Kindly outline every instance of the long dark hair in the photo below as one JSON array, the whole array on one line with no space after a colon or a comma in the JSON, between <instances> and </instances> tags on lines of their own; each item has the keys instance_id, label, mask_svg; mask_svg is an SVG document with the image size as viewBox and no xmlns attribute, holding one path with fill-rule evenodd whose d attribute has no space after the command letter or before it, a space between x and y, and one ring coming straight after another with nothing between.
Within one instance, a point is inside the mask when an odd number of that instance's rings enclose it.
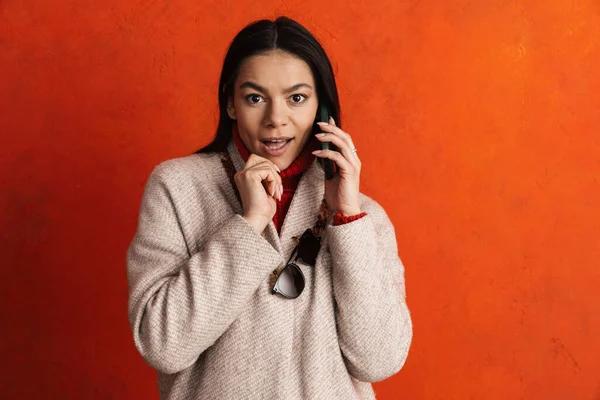
<instances>
[{"instance_id":1,"label":"long dark hair","mask_svg":"<svg viewBox=\"0 0 600 400\"><path fill-rule=\"evenodd\" d=\"M224 60L220 79L218 96L220 117L215 139L209 144L195 153L225 152L232 135L232 122L227 113L228 98L234 94L234 85L241 63L248 57L277 49L290 53L304 60L310 66L316 85L316 89L319 99L319 105L325 105L335 120L337 126L341 128L340 109L337 88L330 60L322 46L308 30L292 19L282 16L273 21L264 19L251 23L238 33L231 43Z\"/></svg>"}]
</instances>

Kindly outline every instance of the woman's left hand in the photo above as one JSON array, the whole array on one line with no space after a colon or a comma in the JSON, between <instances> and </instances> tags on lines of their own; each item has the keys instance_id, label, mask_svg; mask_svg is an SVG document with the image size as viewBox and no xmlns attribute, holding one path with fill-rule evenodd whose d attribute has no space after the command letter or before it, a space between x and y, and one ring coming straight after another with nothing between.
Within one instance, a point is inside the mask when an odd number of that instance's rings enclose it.
<instances>
[{"instance_id":1,"label":"woman's left hand","mask_svg":"<svg viewBox=\"0 0 600 400\"><path fill-rule=\"evenodd\" d=\"M345 216L351 216L360 214L359 197L359 190L361 163L349 134L343 131L335 125L335 121L330 117L329 123L319 122L318 124L325 133L314 135L322 142L329 142L337 147L337 151L329 150L318 150L313 152L317 157L331 159L337 166L338 172L332 180L325 180L325 197L327 202L334 212L340 212Z\"/></svg>"}]
</instances>

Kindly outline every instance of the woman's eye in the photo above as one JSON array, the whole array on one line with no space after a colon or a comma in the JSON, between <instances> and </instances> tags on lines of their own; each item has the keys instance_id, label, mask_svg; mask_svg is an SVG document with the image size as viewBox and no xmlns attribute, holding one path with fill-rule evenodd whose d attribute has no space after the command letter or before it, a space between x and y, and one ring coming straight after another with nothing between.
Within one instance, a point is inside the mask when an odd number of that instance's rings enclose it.
<instances>
[{"instance_id":1,"label":"woman's eye","mask_svg":"<svg viewBox=\"0 0 600 400\"><path fill-rule=\"evenodd\" d=\"M302 103L306 98L306 96L301 94L295 94L291 96L293 102L296 103Z\"/></svg>"},{"instance_id":2,"label":"woman's eye","mask_svg":"<svg viewBox=\"0 0 600 400\"><path fill-rule=\"evenodd\" d=\"M251 94L251 95L246 96L246 98L250 103L255 104L259 103L262 98L261 97L261 96L255 94Z\"/></svg>"}]
</instances>

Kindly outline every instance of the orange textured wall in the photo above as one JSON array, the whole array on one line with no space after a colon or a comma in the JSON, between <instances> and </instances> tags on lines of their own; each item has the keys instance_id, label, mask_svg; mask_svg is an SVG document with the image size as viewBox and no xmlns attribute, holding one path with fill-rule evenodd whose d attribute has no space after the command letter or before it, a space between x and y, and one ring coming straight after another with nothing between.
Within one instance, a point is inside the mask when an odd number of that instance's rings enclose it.
<instances>
[{"instance_id":1,"label":"orange textured wall","mask_svg":"<svg viewBox=\"0 0 600 400\"><path fill-rule=\"evenodd\" d=\"M189 154L210 140L216 125L216 94L219 71L227 45L237 31L250 20L286 14L299 20L317 35L331 55L338 78L346 131L352 134L363 162L362 190L382 203L395 223L401 256L406 266L408 300L414 321L414 342L405 368L396 376L374 386L379 399L600 399L600 135L600 3L596 1L340 1L265 1L252 3L176 0L30 1L0 0L0 157L2 261L2 399L158 398L154 374L135 351L127 322L125 252L134 231L143 183L154 165L165 159Z\"/></svg>"}]
</instances>

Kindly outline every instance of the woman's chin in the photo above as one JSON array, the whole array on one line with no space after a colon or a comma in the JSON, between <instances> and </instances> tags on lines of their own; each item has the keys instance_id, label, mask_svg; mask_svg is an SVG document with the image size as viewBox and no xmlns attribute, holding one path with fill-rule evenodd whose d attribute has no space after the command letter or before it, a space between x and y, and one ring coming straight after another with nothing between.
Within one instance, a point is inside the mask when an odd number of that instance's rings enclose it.
<instances>
[{"instance_id":1,"label":"woman's chin","mask_svg":"<svg viewBox=\"0 0 600 400\"><path fill-rule=\"evenodd\" d=\"M291 161L287 162L289 161L282 159L273 159L272 162L282 171L289 167L290 164L291 166Z\"/></svg>"},{"instance_id":2,"label":"woman's chin","mask_svg":"<svg viewBox=\"0 0 600 400\"><path fill-rule=\"evenodd\" d=\"M272 162L282 171L290 166L293 162L298 156L300 154L295 154L295 149L288 149L288 151L283 154L277 156L269 155L271 154L266 154L262 151L258 154Z\"/></svg>"}]
</instances>

